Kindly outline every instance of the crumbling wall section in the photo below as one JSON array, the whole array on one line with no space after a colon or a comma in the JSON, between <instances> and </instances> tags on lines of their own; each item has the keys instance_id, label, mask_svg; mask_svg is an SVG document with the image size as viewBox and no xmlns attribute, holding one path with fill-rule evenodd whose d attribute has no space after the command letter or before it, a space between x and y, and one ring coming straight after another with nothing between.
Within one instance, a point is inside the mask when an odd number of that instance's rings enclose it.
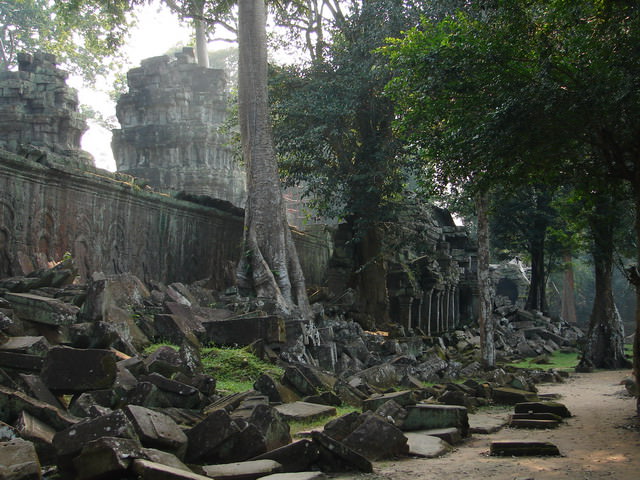
<instances>
[{"instance_id":1,"label":"crumbling wall section","mask_svg":"<svg viewBox=\"0 0 640 480\"><path fill-rule=\"evenodd\" d=\"M16 153L51 152L62 155L67 163L72 162L83 165L93 165L93 160L89 154L80 149L80 138L87 128L85 120L77 110L78 104L77 92L66 85L67 73L57 68L55 56L46 53L26 54L22 53L18 55L19 71L0 71L0 148Z\"/></svg>"},{"instance_id":2,"label":"crumbling wall section","mask_svg":"<svg viewBox=\"0 0 640 480\"><path fill-rule=\"evenodd\" d=\"M60 260L68 252L73 256L80 275L86 277L94 271L109 273L131 272L145 280L190 282L212 276L213 286L227 286L239 257L243 220L240 216L140 189L130 177L95 169L80 170L57 163L49 157L40 158L39 163L0 149L0 276L22 275L46 266L49 261Z\"/></svg>"},{"instance_id":3,"label":"crumbling wall section","mask_svg":"<svg viewBox=\"0 0 640 480\"><path fill-rule=\"evenodd\" d=\"M121 128L113 131L112 147L118 170L144 180L156 190L175 191L182 190L190 194L204 195L228 201L237 206L244 206L246 192L244 170L235 157L226 135L222 134L220 128L227 119L226 81L224 70L206 68L195 65L191 49L186 49L172 60L167 56L154 57L142 61L140 67L130 70L127 75L129 92L121 96L117 104L117 115Z\"/></svg>"}]
</instances>

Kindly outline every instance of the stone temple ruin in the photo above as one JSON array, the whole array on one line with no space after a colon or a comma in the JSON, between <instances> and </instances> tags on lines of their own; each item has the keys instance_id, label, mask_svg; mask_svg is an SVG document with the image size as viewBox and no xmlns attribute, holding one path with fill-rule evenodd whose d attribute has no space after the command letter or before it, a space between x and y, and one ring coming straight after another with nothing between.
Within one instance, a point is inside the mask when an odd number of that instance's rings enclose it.
<instances>
[{"instance_id":1,"label":"stone temple ruin","mask_svg":"<svg viewBox=\"0 0 640 480\"><path fill-rule=\"evenodd\" d=\"M6 72L0 85L3 94L0 113L9 120L0 127L0 143L4 148L1 176L3 187L0 197L0 276L24 275L70 253L75 260L81 277L86 279L95 271L110 273L131 272L145 280L192 282L212 275L211 285L222 289L231 283L233 265L237 261L242 229L241 207L245 192L244 175L219 129L226 119L225 80L223 71L199 67L194 62L189 48L172 60L165 56L148 59L128 73L129 92L122 95L116 109L122 127L114 131L112 146L119 172L113 174L94 168L88 155L80 149L79 142L86 125L77 112L77 94L65 85L65 73L56 68L54 56L41 54L21 56L19 72ZM393 318L407 328L419 328L427 334L448 331L473 318L475 253L463 228L455 226L448 213L434 207L419 224L424 248L428 254L415 261L409 252L392 264L388 280ZM313 287L328 284L334 295L343 293L349 261L344 235L332 235L330 228L316 225L295 234L307 282ZM412 262L420 277L417 281L407 268ZM203 196L211 197L209 201L185 202ZM167 194L152 193L146 186Z\"/></svg>"},{"instance_id":2,"label":"stone temple ruin","mask_svg":"<svg viewBox=\"0 0 640 480\"><path fill-rule=\"evenodd\" d=\"M317 292L328 291L326 302L313 303L314 320L281 319L266 299L242 297L231 285L242 236L242 176L216 126L224 121L222 72L198 68L185 51L172 60L165 56L147 60L129 74L130 92L122 97L117 109L122 128L114 133L114 151L120 171L114 174L96 168L78 144L85 125L76 112L77 100L51 55L21 55L19 72L0 72L0 478L42 478L43 471L64 479L143 478L147 479L278 478L279 472L298 472L296 479L325 479L324 472L371 472L375 460L407 455L440 456L475 431L467 412L487 403L515 404L519 420L531 423L530 411L569 416L567 409L538 402L535 382L563 381L559 371L509 372L500 369L484 372L478 361L479 332L469 327L476 312L475 251L464 230L454 224L448 212L434 207L408 222L415 249L399 249L390 261L386 283L396 332L367 332L353 318L353 294L344 280L352 267L349 236L342 226L293 231L308 285ZM496 344L501 356L542 355L575 343L580 331L504 304L498 311ZM201 345L243 346L263 359L284 364L282 376L262 374L248 392L227 394L204 368ZM361 410L336 419L309 438L293 441L288 421L336 415L336 405L350 405ZM149 354L142 353L151 342L169 341L180 349L164 346ZM460 377L481 379L460 384L449 381Z\"/></svg>"}]
</instances>

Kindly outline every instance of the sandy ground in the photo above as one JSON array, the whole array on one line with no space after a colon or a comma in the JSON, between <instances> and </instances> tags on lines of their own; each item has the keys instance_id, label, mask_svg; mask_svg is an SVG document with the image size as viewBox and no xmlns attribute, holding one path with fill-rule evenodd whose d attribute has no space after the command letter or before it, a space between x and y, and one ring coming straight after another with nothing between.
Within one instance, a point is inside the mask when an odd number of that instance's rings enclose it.
<instances>
[{"instance_id":1,"label":"sandy ground","mask_svg":"<svg viewBox=\"0 0 640 480\"><path fill-rule=\"evenodd\" d=\"M395 461L375 462L373 475L339 475L339 479L384 480L388 479L401 480L435 479L439 480L478 479L496 480L587 479L640 480L640 418L635 415L635 400L627 395L620 381L630 375L630 371L607 371L587 374L575 374L564 384L539 385L539 393L556 393L562 396L559 401L567 405L573 416L557 429L541 430L530 430L505 428L491 435L475 435L450 453L437 459L402 459ZM494 440L513 440L517 439L549 441L557 445L562 455L558 457L493 457L488 455L490 442Z\"/></svg>"}]
</instances>

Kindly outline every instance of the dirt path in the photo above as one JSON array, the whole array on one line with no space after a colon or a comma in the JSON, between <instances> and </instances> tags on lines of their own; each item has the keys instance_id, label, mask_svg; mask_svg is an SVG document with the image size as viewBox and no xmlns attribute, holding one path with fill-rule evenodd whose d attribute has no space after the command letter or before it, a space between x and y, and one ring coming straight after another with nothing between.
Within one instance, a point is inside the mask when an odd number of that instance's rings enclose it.
<instances>
[{"instance_id":1,"label":"dirt path","mask_svg":"<svg viewBox=\"0 0 640 480\"><path fill-rule=\"evenodd\" d=\"M539 386L540 393L557 393L563 396L560 401L569 408L573 416L557 429L545 430L504 429L492 435L476 435L446 456L435 459L407 459L375 463L375 474L342 476L336 478L412 480L425 479L449 480L468 479L504 480L583 479L640 480L640 419L635 415L635 400L624 394L624 387L618 382L630 375L630 371L607 371L588 374L577 374L565 383ZM525 439L551 441L559 447L562 457L492 457L488 455L490 441L501 440Z\"/></svg>"}]
</instances>

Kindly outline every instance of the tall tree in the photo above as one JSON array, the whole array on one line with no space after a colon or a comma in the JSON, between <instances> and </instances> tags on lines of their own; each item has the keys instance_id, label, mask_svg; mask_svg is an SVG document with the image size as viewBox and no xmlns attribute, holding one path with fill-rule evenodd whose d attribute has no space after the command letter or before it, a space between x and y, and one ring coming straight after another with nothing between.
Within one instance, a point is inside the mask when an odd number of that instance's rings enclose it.
<instances>
[{"instance_id":1,"label":"tall tree","mask_svg":"<svg viewBox=\"0 0 640 480\"><path fill-rule=\"evenodd\" d=\"M17 56L19 52L31 53L41 51L56 55L58 60L69 71L82 75L89 82L99 75L103 75L114 69L114 65L119 61L118 48L122 46L131 23L126 15L132 9L127 1L110 2L108 8L97 11L91 3L78 1L64 2L48 0L0 0L0 70L7 70L17 66Z\"/></svg>"},{"instance_id":2,"label":"tall tree","mask_svg":"<svg viewBox=\"0 0 640 480\"><path fill-rule=\"evenodd\" d=\"M238 269L238 278L241 286L251 287L258 295L274 299L285 313L292 313L296 307L306 316L311 315L305 288L305 283L290 229L287 223L273 143L267 91L266 7L263 0L239 0L239 117L243 155L246 164L248 195L245 212L244 251Z\"/></svg>"},{"instance_id":3,"label":"tall tree","mask_svg":"<svg viewBox=\"0 0 640 480\"><path fill-rule=\"evenodd\" d=\"M539 178L563 174L583 177L597 160L604 168L607 175L631 182L636 206L640 207L640 97L636 79L640 77L640 59L636 50L640 40L640 12L635 1L579 0L573 2L514 0L485 3L478 11L472 3L469 10L436 25L428 24L412 31L392 48L391 56L400 73L394 85L404 103L402 122L413 119L420 132L432 134L426 141L432 146L439 142L465 160L471 151L479 163L460 163L466 173L481 170L498 179L504 176L512 182L518 176ZM638 308L636 318L635 371L640 377L640 312ZM639 216L635 230L640 241ZM640 301L640 288L637 284L636 297Z\"/></svg>"},{"instance_id":4,"label":"tall tree","mask_svg":"<svg viewBox=\"0 0 640 480\"><path fill-rule=\"evenodd\" d=\"M314 205L321 215L345 220L353 237L353 268L347 284L357 292L357 310L362 314L359 320L371 328L388 320L388 297L386 285L386 258L384 250L384 224L394 220L409 178L410 165L392 131L393 105L382 93L390 74L383 59L373 53L389 35L396 35L419 19L421 8L412 2L399 0L350 1L346 15L335 7L331 44L326 44L324 37L316 39L323 45L313 49L312 63L304 66L292 66L274 71L271 92L277 150L280 156L282 169L290 182L303 185Z\"/></svg>"},{"instance_id":5,"label":"tall tree","mask_svg":"<svg viewBox=\"0 0 640 480\"><path fill-rule=\"evenodd\" d=\"M613 289L613 279L615 234L617 225L616 215L621 202L616 200L614 192L608 189L592 197L593 203L593 208L587 215L590 232L593 241L592 250L595 274L595 296L589 326L582 353L581 361L577 368L581 370L589 370L593 368L607 368L612 369L629 367L629 363L625 357L624 348L624 331L622 321L615 303Z\"/></svg>"},{"instance_id":6,"label":"tall tree","mask_svg":"<svg viewBox=\"0 0 640 480\"><path fill-rule=\"evenodd\" d=\"M546 290L548 271L545 258L547 250L545 246L547 238L547 232L556 214L552 206L554 187L542 184L524 184L495 187L492 199L491 218L493 246L511 252L527 252L531 263L531 275L528 296L525 306L526 310L535 310L548 314L548 308L546 296Z\"/></svg>"}]
</instances>

